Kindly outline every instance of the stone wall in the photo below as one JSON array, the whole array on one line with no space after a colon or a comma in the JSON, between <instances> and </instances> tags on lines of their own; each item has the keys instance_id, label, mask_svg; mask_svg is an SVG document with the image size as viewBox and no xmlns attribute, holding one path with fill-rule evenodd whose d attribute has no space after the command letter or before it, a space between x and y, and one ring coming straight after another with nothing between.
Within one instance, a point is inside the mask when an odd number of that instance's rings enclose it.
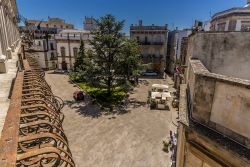
<instances>
[{"instance_id":1,"label":"stone wall","mask_svg":"<svg viewBox=\"0 0 250 167\"><path fill-rule=\"evenodd\" d=\"M223 126L250 139L250 126L246 126L250 121L250 89L247 89L243 87L240 87L222 82L216 82L214 94L214 99L211 111L211 115L210 120L215 123Z\"/></svg>"},{"instance_id":2,"label":"stone wall","mask_svg":"<svg viewBox=\"0 0 250 167\"><path fill-rule=\"evenodd\" d=\"M226 140L224 136L220 135L209 129L196 123L194 124L192 120L187 119L188 115L187 100L186 91L187 85L183 83L180 88L179 118L180 120L178 128L178 141L176 165L178 167L197 167L195 166L204 167L220 167L224 166L237 167L243 166L241 167L249 166L250 162L249 156L249 152L246 148L242 149L242 147L235 143L230 140ZM201 75L202 73L195 68L197 74ZM202 67L202 63L195 66L198 67ZM204 74L206 70L204 68L203 72Z\"/></svg>"},{"instance_id":3,"label":"stone wall","mask_svg":"<svg viewBox=\"0 0 250 167\"><path fill-rule=\"evenodd\" d=\"M192 101L192 115L194 119L228 136L249 147L250 143L250 127L245 125L250 121L250 81L234 78L212 73L209 72L201 62L200 60L190 60L189 73L188 80L189 89Z\"/></svg>"},{"instance_id":4,"label":"stone wall","mask_svg":"<svg viewBox=\"0 0 250 167\"><path fill-rule=\"evenodd\" d=\"M249 166L249 159L246 159L232 151L227 150L227 147L223 147L214 141L199 133L194 129L189 128L184 126L184 133L186 133L185 138L185 153L186 153L184 157L185 167L221 167L227 166L234 167L245 167ZM176 166L179 167L181 166Z\"/></svg>"},{"instance_id":5,"label":"stone wall","mask_svg":"<svg viewBox=\"0 0 250 167\"><path fill-rule=\"evenodd\" d=\"M208 33L202 32L204 33L197 33L189 38L188 54L187 57L197 58L205 65L208 70L214 73L225 75L238 78L246 79L250 80L250 73L249 75L250 67L250 55L249 57L250 49L250 32L218 32Z\"/></svg>"}]
</instances>

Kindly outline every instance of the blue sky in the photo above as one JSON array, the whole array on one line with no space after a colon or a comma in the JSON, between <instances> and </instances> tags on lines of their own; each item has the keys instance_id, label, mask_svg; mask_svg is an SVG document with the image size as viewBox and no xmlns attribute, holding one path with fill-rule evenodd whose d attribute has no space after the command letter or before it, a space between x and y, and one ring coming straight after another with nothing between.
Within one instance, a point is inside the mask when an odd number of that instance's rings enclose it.
<instances>
[{"instance_id":1,"label":"blue sky","mask_svg":"<svg viewBox=\"0 0 250 167\"><path fill-rule=\"evenodd\" d=\"M74 24L76 28L81 29L84 16L92 16L98 18L106 14L113 14L120 20L126 20L125 25L124 32L128 32L130 24L136 24L140 18L143 20L143 24L148 24L163 25L168 24L170 28L179 27L179 29L184 28L190 28L195 19L205 21L209 19L211 14L230 8L243 6L246 4L246 0L17 0L19 12L25 17L31 19L42 19L47 20L48 16L64 18L66 21Z\"/></svg>"}]
</instances>

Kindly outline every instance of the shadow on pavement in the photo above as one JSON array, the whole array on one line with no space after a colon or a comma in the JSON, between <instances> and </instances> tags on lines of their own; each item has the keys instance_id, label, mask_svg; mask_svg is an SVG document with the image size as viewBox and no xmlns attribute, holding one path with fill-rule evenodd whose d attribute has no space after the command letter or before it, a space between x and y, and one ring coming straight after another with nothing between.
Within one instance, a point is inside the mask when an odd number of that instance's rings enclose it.
<instances>
[{"instance_id":1,"label":"shadow on pavement","mask_svg":"<svg viewBox=\"0 0 250 167\"><path fill-rule=\"evenodd\" d=\"M133 98L129 99L129 101L128 106L133 108L137 108L146 106L148 104L145 102L139 101L135 98Z\"/></svg>"},{"instance_id":2,"label":"shadow on pavement","mask_svg":"<svg viewBox=\"0 0 250 167\"><path fill-rule=\"evenodd\" d=\"M149 82L148 81L144 79L140 79L139 81L139 85L140 84L147 86L149 85Z\"/></svg>"},{"instance_id":3,"label":"shadow on pavement","mask_svg":"<svg viewBox=\"0 0 250 167\"><path fill-rule=\"evenodd\" d=\"M63 72L50 71L48 71L47 74L54 74L67 75L67 73Z\"/></svg>"},{"instance_id":4,"label":"shadow on pavement","mask_svg":"<svg viewBox=\"0 0 250 167\"><path fill-rule=\"evenodd\" d=\"M85 117L88 117L97 118L104 114L102 111L97 105L91 104L91 102L86 102L71 100L67 100L63 102L65 103L64 104L72 109L76 112Z\"/></svg>"},{"instance_id":5,"label":"shadow on pavement","mask_svg":"<svg viewBox=\"0 0 250 167\"><path fill-rule=\"evenodd\" d=\"M75 111L76 112L85 117L98 118L101 116L120 115L126 114L130 112L125 105L120 105L116 107L109 109L111 108L102 108L97 105L92 103L93 102L89 100L85 102L81 101L70 100L66 100L65 102L64 100L64 105L69 107Z\"/></svg>"}]
</instances>

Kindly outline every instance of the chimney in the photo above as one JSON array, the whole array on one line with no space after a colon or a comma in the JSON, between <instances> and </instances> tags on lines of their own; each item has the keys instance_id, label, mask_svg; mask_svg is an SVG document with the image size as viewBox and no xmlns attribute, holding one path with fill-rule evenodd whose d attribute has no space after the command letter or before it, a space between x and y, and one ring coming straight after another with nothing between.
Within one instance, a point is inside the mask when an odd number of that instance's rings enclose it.
<instances>
[{"instance_id":1,"label":"chimney","mask_svg":"<svg viewBox=\"0 0 250 167\"><path fill-rule=\"evenodd\" d=\"M142 20L139 20L139 26L142 26Z\"/></svg>"}]
</instances>

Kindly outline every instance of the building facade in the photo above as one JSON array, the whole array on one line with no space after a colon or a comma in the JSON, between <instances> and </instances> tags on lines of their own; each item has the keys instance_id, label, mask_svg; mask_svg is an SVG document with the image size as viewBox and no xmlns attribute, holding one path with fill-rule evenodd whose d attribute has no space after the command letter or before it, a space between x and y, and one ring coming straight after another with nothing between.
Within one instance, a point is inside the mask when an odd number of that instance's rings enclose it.
<instances>
[{"instance_id":1,"label":"building facade","mask_svg":"<svg viewBox=\"0 0 250 167\"><path fill-rule=\"evenodd\" d=\"M55 36L56 43L57 43L58 63L58 68L64 70L72 70L74 66L75 60L75 59L77 56L79 51L81 40L83 41L87 50L90 49L89 40L91 40L91 38L90 31L82 30L62 30L60 33Z\"/></svg>"},{"instance_id":2,"label":"building facade","mask_svg":"<svg viewBox=\"0 0 250 167\"><path fill-rule=\"evenodd\" d=\"M17 18L18 16L18 12L15 0L0 0L0 55L4 60L4 57L11 58L11 53L17 45L18 40L20 39L20 35L19 35Z\"/></svg>"},{"instance_id":3,"label":"building facade","mask_svg":"<svg viewBox=\"0 0 250 167\"><path fill-rule=\"evenodd\" d=\"M147 69L156 72L160 75L163 75L166 67L167 46L168 33L168 29L167 25L163 26L155 26L157 25L146 26L142 25L142 21L140 20L138 25L131 25L130 28L130 37L137 40L140 46L141 54L143 58L143 63L146 64L151 64L149 68Z\"/></svg>"},{"instance_id":4,"label":"building facade","mask_svg":"<svg viewBox=\"0 0 250 167\"><path fill-rule=\"evenodd\" d=\"M33 46L30 48L34 50L34 51L32 55L37 61L40 67L45 70L52 70L57 69L58 65L57 51L56 46L57 48L56 41L53 39L47 39L49 40L43 39L35 39L34 42Z\"/></svg>"},{"instance_id":5,"label":"building facade","mask_svg":"<svg viewBox=\"0 0 250 167\"><path fill-rule=\"evenodd\" d=\"M182 45L183 39L188 37L192 32L192 30L190 29L186 29L182 30L175 30L169 33L168 49L167 64L167 69L169 73L174 74L175 70L176 64L180 64L181 56Z\"/></svg>"},{"instance_id":6,"label":"building facade","mask_svg":"<svg viewBox=\"0 0 250 167\"><path fill-rule=\"evenodd\" d=\"M58 18L50 18L49 16L48 21L38 20L28 20L26 21L29 26L33 26L37 27L39 24L41 28L55 28L59 30L66 29L74 29L74 25L69 23L66 23L64 19Z\"/></svg>"},{"instance_id":7,"label":"building facade","mask_svg":"<svg viewBox=\"0 0 250 167\"><path fill-rule=\"evenodd\" d=\"M59 68L58 59L57 44L55 39L57 35L57 40L59 32L63 38L64 30L71 30L74 28L74 24L66 23L64 19L58 18L48 18L48 21L32 20L27 20L27 27L20 28L24 33L28 31L28 33L31 32L35 42L34 43L31 49L34 51L33 56L37 61L39 63L40 67L46 70L56 69Z\"/></svg>"},{"instance_id":8,"label":"building facade","mask_svg":"<svg viewBox=\"0 0 250 167\"><path fill-rule=\"evenodd\" d=\"M201 32L193 34L189 37L188 42L187 56L186 60L187 66L185 73L186 83L181 85L180 92L179 114L180 120L178 131L177 167L192 167L196 166L207 167L245 167L250 166L250 129L247 125L250 120L250 88L250 79L248 71L250 70L249 44L249 40L250 36L249 32Z\"/></svg>"},{"instance_id":9,"label":"building facade","mask_svg":"<svg viewBox=\"0 0 250 167\"><path fill-rule=\"evenodd\" d=\"M211 22L211 31L250 31L250 0L247 0L247 5L243 7L238 8L234 8L217 13L214 15L213 16Z\"/></svg>"}]
</instances>

